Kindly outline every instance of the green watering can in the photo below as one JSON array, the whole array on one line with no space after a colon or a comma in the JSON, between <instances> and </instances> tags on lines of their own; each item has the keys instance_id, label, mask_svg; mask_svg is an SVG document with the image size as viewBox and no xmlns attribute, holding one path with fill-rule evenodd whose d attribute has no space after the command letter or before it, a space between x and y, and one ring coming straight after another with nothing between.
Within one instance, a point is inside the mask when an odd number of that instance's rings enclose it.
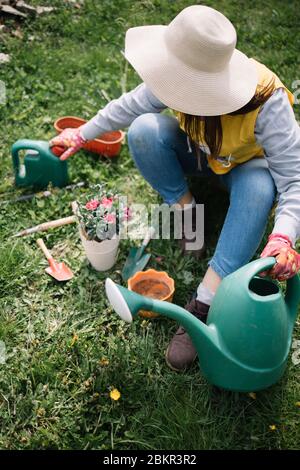
<instances>
[{"instance_id":1,"label":"green watering can","mask_svg":"<svg viewBox=\"0 0 300 470\"><path fill-rule=\"evenodd\" d=\"M57 187L63 187L68 183L67 162L61 160L51 152L48 142L45 141L21 139L14 143L12 147L12 156L15 175L15 182L18 187L32 186L41 189L47 187L49 183ZM22 150L28 150L25 155L24 160L24 165L20 164L19 152Z\"/></svg>"},{"instance_id":2,"label":"green watering can","mask_svg":"<svg viewBox=\"0 0 300 470\"><path fill-rule=\"evenodd\" d=\"M274 257L256 259L223 279L217 291L209 311L206 325L183 308L171 303L145 297L118 285L108 278L106 282L106 292L109 300L115 310L124 321L131 322L140 309L155 311L175 320L185 328L198 352L201 371L209 382L219 387L234 391L247 392L265 389L278 381L284 372L291 344L293 327L297 316L297 309L300 298L300 280L298 274L287 281L287 289L285 298L277 285L269 279L258 277L258 273L271 268L276 262Z\"/></svg>"}]
</instances>

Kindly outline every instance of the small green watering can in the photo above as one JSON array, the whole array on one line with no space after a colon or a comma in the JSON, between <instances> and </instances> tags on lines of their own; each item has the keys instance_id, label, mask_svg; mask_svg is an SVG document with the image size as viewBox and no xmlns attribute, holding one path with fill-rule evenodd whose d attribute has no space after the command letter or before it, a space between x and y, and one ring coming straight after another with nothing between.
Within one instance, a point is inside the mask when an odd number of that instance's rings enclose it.
<instances>
[{"instance_id":1,"label":"small green watering can","mask_svg":"<svg viewBox=\"0 0 300 470\"><path fill-rule=\"evenodd\" d=\"M277 284L268 279L259 277L258 273L271 268L276 262L274 257L256 259L223 279L217 291L209 311L207 324L205 324L183 308L171 303L145 297L118 285L108 278L106 282L106 292L109 300L115 310L124 321L131 322L140 309L152 310L175 320L185 328L198 352L201 371L210 383L228 390L246 392L261 390L271 386L279 380L285 369L291 344L293 327L297 316L297 309L300 298L300 280L298 274L287 281L287 290L284 298Z\"/></svg>"},{"instance_id":2,"label":"small green watering can","mask_svg":"<svg viewBox=\"0 0 300 470\"><path fill-rule=\"evenodd\" d=\"M51 152L48 142L45 141L21 139L14 143L12 147L12 156L15 175L15 182L18 187L32 186L41 189L47 187L49 183L57 187L64 187L68 182L67 162L61 160ZM25 155L23 165L20 164L19 152L22 150L28 150Z\"/></svg>"}]
</instances>

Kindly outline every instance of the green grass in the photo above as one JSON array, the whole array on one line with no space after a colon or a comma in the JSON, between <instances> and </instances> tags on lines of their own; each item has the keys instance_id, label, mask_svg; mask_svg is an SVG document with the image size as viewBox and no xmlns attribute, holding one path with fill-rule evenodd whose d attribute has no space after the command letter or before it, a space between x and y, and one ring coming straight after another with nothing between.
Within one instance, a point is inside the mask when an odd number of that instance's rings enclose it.
<instances>
[{"instance_id":1,"label":"green grass","mask_svg":"<svg viewBox=\"0 0 300 470\"><path fill-rule=\"evenodd\" d=\"M71 201L87 190L79 189L72 194L61 189L51 198L0 206L1 243L0 262L0 339L6 343L7 361L0 368L0 449L299 449L299 408L294 404L300 400L299 367L290 362L283 379L276 385L252 398L248 395L214 390L201 375L197 365L184 374L175 374L165 366L164 352L176 325L169 320L139 321L127 326L120 321L108 305L104 293L104 280L108 273L96 273L85 261L77 232L73 225L46 232L43 237L56 256L70 264L76 275L67 285L58 285L43 273L46 263L36 246L37 235L18 240L10 237L16 231L42 221L69 215ZM195 2L183 0L169 1L87 0L81 10L56 0L50 4L59 7L58 11L23 24L24 39L7 36L0 48L12 56L11 64L0 66L0 78L6 83L8 95L7 104L0 107L1 130L0 201L21 193L14 188L10 154L11 144L19 138L47 139L54 135L52 124L58 116L70 114L90 118L106 103L101 88L113 99L140 82L121 54L126 29L137 24L166 24L184 7ZM274 70L288 87L299 77L299 2L222 0L203 2L224 12L236 26L239 38L238 47ZM176 280L176 302L182 305L204 274L207 261L212 254L225 213L215 206L226 209L228 202L223 193L215 194L208 184L203 184L201 192L209 219L209 249L207 259L199 263L181 256L174 242L155 240L150 247L155 256L163 256L162 265L152 261L151 267L167 270ZM158 198L137 172L125 144L117 161L103 161L92 155L81 152L69 161L71 181L106 182L116 186L134 202L157 202ZM128 250L128 242L123 242L116 269L108 274L117 281ZM114 386L121 391L120 401L112 402L108 393ZM269 425L277 425L272 432ZM299 323L294 336L299 334Z\"/></svg>"}]
</instances>

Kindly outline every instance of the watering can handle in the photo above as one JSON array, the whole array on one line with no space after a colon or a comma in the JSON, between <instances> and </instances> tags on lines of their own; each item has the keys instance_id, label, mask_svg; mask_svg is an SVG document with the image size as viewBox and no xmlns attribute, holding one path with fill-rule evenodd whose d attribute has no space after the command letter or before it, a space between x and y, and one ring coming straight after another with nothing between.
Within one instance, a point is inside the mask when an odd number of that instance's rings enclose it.
<instances>
[{"instance_id":1,"label":"watering can handle","mask_svg":"<svg viewBox=\"0 0 300 470\"><path fill-rule=\"evenodd\" d=\"M41 149L38 143L38 142L27 139L20 139L13 144L12 149L12 153L13 165L15 169L15 170L19 170L19 163L20 165L19 158L19 151L22 150L35 150L40 151Z\"/></svg>"},{"instance_id":2,"label":"watering can handle","mask_svg":"<svg viewBox=\"0 0 300 470\"><path fill-rule=\"evenodd\" d=\"M265 271L273 267L277 260L273 257L265 257L263 258L259 258L253 261L241 268L242 271L243 269L243 278L247 283L248 284L253 277L263 271Z\"/></svg>"},{"instance_id":3,"label":"watering can handle","mask_svg":"<svg viewBox=\"0 0 300 470\"><path fill-rule=\"evenodd\" d=\"M300 278L298 274L287 280L287 286L285 298L285 301L289 311L289 316L291 324L295 321L297 314L297 308L299 304L300 300ZM263 258L260 258L251 262L242 268L241 269L243 272L243 279L248 285L251 279L256 275L261 272L269 269L273 267L276 262L276 258L272 257L267 257Z\"/></svg>"}]
</instances>

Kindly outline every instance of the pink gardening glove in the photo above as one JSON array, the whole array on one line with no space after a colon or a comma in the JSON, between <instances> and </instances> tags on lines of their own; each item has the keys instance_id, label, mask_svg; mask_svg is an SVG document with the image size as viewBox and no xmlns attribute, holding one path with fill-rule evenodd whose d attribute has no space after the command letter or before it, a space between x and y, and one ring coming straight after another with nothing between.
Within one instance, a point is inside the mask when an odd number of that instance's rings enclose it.
<instances>
[{"instance_id":1,"label":"pink gardening glove","mask_svg":"<svg viewBox=\"0 0 300 470\"><path fill-rule=\"evenodd\" d=\"M262 258L271 256L276 258L276 263L269 271L265 271L259 274L263 277L267 275L274 279L278 279L279 281L283 281L288 279L294 276L300 269L300 256L292 247L292 243L288 236L281 234L274 234L274 233L269 236L267 245L265 247L260 256Z\"/></svg>"},{"instance_id":2,"label":"pink gardening glove","mask_svg":"<svg viewBox=\"0 0 300 470\"><path fill-rule=\"evenodd\" d=\"M49 144L50 148L55 146L66 148L65 152L60 156L60 160L65 160L78 151L83 146L86 141L82 136L80 131L80 127L78 128L67 128L62 131L59 135L50 140Z\"/></svg>"}]
</instances>

